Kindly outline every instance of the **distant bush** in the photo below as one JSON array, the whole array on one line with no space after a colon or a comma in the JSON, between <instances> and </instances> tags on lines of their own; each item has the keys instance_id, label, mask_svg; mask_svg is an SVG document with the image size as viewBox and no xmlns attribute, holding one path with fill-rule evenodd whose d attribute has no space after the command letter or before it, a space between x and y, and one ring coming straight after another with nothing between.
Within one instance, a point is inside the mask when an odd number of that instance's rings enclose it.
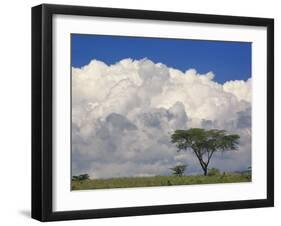
<instances>
[{"instance_id":1,"label":"distant bush","mask_svg":"<svg viewBox=\"0 0 281 226\"><path fill-rule=\"evenodd\" d=\"M81 181L90 179L89 175L87 174L82 174L78 176L72 176L72 181Z\"/></svg>"},{"instance_id":2,"label":"distant bush","mask_svg":"<svg viewBox=\"0 0 281 226\"><path fill-rule=\"evenodd\" d=\"M182 176L183 175L185 170L187 166L188 165L176 165L175 167L171 168L169 168L173 171L173 175L178 176Z\"/></svg>"},{"instance_id":3,"label":"distant bush","mask_svg":"<svg viewBox=\"0 0 281 226\"><path fill-rule=\"evenodd\" d=\"M216 168L212 168L208 170L208 176L213 176L221 174L220 173L219 169Z\"/></svg>"}]
</instances>

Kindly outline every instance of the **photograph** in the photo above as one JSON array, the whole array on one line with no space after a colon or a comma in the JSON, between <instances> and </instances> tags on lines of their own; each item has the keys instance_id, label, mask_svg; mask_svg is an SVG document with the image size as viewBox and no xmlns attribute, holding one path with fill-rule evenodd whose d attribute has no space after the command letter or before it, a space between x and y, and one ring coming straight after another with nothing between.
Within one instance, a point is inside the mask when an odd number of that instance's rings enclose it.
<instances>
[{"instance_id":1,"label":"photograph","mask_svg":"<svg viewBox=\"0 0 281 226\"><path fill-rule=\"evenodd\" d=\"M72 33L70 38L71 42L71 96L71 191L97 189L150 187L155 186L204 186L204 184L251 183L252 177L252 43L227 40L206 40L106 35Z\"/></svg>"},{"instance_id":2,"label":"photograph","mask_svg":"<svg viewBox=\"0 0 281 226\"><path fill-rule=\"evenodd\" d=\"M43 4L32 7L32 74L32 150L31 217L40 221L54 221L151 215L268 207L274 206L274 18L268 18L217 13L210 14L155 10L99 7L92 6Z\"/></svg>"}]
</instances>

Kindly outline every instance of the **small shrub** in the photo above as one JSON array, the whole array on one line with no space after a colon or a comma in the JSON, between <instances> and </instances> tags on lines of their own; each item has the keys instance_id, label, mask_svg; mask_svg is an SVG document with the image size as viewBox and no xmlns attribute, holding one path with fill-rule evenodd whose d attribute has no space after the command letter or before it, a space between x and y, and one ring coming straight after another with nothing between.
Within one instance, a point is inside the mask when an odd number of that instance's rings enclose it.
<instances>
[{"instance_id":1,"label":"small shrub","mask_svg":"<svg viewBox=\"0 0 281 226\"><path fill-rule=\"evenodd\" d=\"M81 181L90 179L89 175L87 174L82 174L78 176L72 176L72 181Z\"/></svg>"},{"instance_id":2,"label":"small shrub","mask_svg":"<svg viewBox=\"0 0 281 226\"><path fill-rule=\"evenodd\" d=\"M72 176L72 181L78 181L78 176Z\"/></svg>"},{"instance_id":3,"label":"small shrub","mask_svg":"<svg viewBox=\"0 0 281 226\"><path fill-rule=\"evenodd\" d=\"M173 175L178 176L182 176L183 175L185 170L187 166L188 165L176 165L175 167L171 168L169 168L173 171Z\"/></svg>"},{"instance_id":4,"label":"small shrub","mask_svg":"<svg viewBox=\"0 0 281 226\"><path fill-rule=\"evenodd\" d=\"M219 169L215 168L211 168L210 170L209 168L208 175L209 176L215 176L220 174L220 173Z\"/></svg>"}]
</instances>

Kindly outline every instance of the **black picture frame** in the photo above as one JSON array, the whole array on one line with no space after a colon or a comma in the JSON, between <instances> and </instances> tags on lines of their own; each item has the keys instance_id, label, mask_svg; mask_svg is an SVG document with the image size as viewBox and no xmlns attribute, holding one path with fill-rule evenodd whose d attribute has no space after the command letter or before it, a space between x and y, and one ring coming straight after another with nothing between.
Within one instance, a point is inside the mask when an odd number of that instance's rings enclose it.
<instances>
[{"instance_id":1,"label":"black picture frame","mask_svg":"<svg viewBox=\"0 0 281 226\"><path fill-rule=\"evenodd\" d=\"M274 20L266 18L240 17L234 16L210 15L184 13L123 9L57 5L43 4L32 8L32 218L42 221L49 221L114 217L175 213L218 210L239 209L247 208L268 207L274 206ZM189 204L177 204L150 206L119 208L115 208L54 212L52 209L53 198L52 193L52 126L53 121L52 116L53 107L52 94L52 19L55 14L105 17L173 21L220 24L256 26L267 27L267 198L265 199L218 202L199 203Z\"/></svg>"}]
</instances>

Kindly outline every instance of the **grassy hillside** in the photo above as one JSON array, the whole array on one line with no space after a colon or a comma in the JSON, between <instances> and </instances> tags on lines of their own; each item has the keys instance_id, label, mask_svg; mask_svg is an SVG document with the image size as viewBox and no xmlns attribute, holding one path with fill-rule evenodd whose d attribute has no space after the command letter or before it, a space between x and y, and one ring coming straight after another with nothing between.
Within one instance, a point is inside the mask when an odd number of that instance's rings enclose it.
<instances>
[{"instance_id":1,"label":"grassy hillside","mask_svg":"<svg viewBox=\"0 0 281 226\"><path fill-rule=\"evenodd\" d=\"M189 176L165 176L143 177L126 177L122 178L100 179L93 179L77 181L72 181L72 190L100 189L111 188L120 188L139 187L162 186L182 185L203 184L225 183L246 182L251 182L251 177L249 173L239 174L241 173L223 173L225 174L220 174L212 176L203 176L199 175Z\"/></svg>"}]
</instances>

